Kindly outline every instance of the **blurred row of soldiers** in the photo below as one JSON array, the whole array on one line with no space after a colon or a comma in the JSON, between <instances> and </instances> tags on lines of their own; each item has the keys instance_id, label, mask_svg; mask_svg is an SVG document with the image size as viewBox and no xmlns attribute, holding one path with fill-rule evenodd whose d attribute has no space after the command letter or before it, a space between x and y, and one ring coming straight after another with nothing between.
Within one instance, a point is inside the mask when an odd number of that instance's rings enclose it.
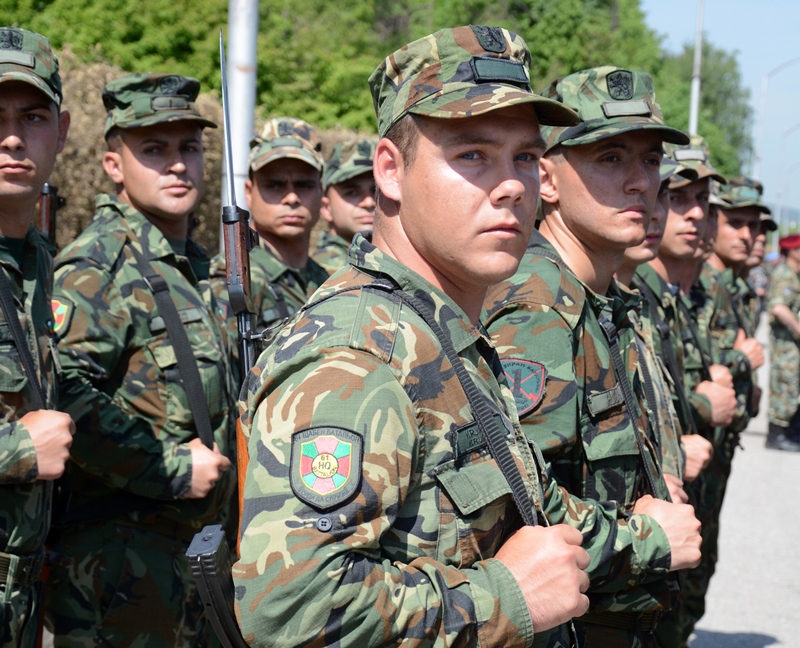
<instances>
[{"instance_id":1,"label":"blurred row of soldiers","mask_svg":"<svg viewBox=\"0 0 800 648\"><path fill-rule=\"evenodd\" d=\"M216 521L243 543L235 572L237 616L249 645L407 645L683 646L701 614L716 560L719 515L739 434L758 410L760 393L754 374L765 358L754 336L760 305L745 278L760 263L767 231L775 228L756 181L724 178L711 166L707 144L664 124L648 74L611 67L592 68L554 81L542 97L529 89L529 52L522 38L501 28L473 26L442 30L391 54L370 77L381 139L338 143L326 162L315 129L298 118L271 118L251 143L245 198L259 242L250 255L253 305L267 348L243 385L237 385L236 322L227 296L225 255L210 259L188 234L203 188L202 128L217 127L194 107L200 83L176 74L132 74L105 85L105 168L118 193L97 196L97 213L83 233L57 254L31 225L35 204L68 135L57 60L44 36L16 28L0 28L0 370L0 646L34 646L43 616L57 646L216 646L183 553L195 532ZM770 402L770 447L793 449L794 409ZM236 510L235 426L239 416L249 452L241 517ZM797 353L797 309L775 272L769 305L785 294L784 342ZM783 241L796 282L800 239ZM310 237L320 215L331 225L314 243Z\"/></svg>"}]
</instances>

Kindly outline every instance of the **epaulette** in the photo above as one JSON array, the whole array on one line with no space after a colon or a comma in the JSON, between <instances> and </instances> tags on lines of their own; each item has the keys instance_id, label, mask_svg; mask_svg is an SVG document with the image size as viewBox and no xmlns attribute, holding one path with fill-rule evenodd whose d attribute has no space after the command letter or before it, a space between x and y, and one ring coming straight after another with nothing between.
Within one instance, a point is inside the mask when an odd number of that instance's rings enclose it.
<instances>
[{"instance_id":1,"label":"epaulette","mask_svg":"<svg viewBox=\"0 0 800 648\"><path fill-rule=\"evenodd\" d=\"M56 260L56 269L66 264L75 262L80 259L90 259L97 265L110 270L117 262L127 241L128 231L120 220L120 215L116 210L109 208L102 208L95 216L84 231L71 243L60 252Z\"/></svg>"}]
</instances>

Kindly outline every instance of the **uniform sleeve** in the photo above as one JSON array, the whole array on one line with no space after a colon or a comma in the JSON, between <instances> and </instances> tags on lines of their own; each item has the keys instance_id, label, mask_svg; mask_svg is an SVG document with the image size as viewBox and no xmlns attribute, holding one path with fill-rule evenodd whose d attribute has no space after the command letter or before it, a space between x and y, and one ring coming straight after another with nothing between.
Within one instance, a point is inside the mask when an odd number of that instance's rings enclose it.
<instances>
[{"instance_id":1,"label":"uniform sleeve","mask_svg":"<svg viewBox=\"0 0 800 648\"><path fill-rule=\"evenodd\" d=\"M545 453L547 461L557 461L580 442L578 435L581 425L578 403L579 387L573 364L573 333L558 313L545 305L527 303L523 309L512 305L488 326L500 357L534 359L546 368L546 385L541 400L526 417L523 413L525 409L524 399L514 396L526 437ZM629 515L616 502L582 499L558 485L554 477L550 477L545 489L544 512L552 524L564 523L581 531L584 538L583 546L590 555L590 592L615 592L664 576L670 568L671 554L666 535L656 521L647 516Z\"/></svg>"},{"instance_id":2,"label":"uniform sleeve","mask_svg":"<svg viewBox=\"0 0 800 648\"><path fill-rule=\"evenodd\" d=\"M402 639L416 646L528 646L534 636L529 614L519 587L505 566L496 559L481 560L461 569L437 555L440 511L435 486L429 498L419 497L420 465L426 449L422 444L411 401L388 367L368 353L339 348L318 353L302 352L266 365L267 379L249 408L255 411L251 426L240 561L234 566L238 616L244 637L251 646L337 645L366 647L396 644ZM321 466L311 462L323 450L338 456L337 471L341 478L343 459L349 476L339 485L314 482L333 472L327 457ZM332 437L347 441L351 447L330 447Z\"/></svg>"},{"instance_id":3,"label":"uniform sleeve","mask_svg":"<svg viewBox=\"0 0 800 648\"><path fill-rule=\"evenodd\" d=\"M0 425L0 484L22 483L34 481L38 474L36 455L33 442L24 424L19 421L15 421Z\"/></svg>"},{"instance_id":4,"label":"uniform sleeve","mask_svg":"<svg viewBox=\"0 0 800 648\"><path fill-rule=\"evenodd\" d=\"M84 470L113 487L154 499L174 499L182 496L191 485L191 454L188 445L157 439L151 424L144 418L131 413L122 407L111 396L126 372L136 371L136 367L128 366L129 360L126 350L132 335L128 300L133 298L115 285L109 273L88 260L80 260L59 268L55 278L54 299L62 299L72 307L64 331L60 330L59 354L62 370L59 386L59 408L70 414L76 424L76 433L70 451L71 458ZM161 398L157 393L149 397Z\"/></svg>"}]
</instances>

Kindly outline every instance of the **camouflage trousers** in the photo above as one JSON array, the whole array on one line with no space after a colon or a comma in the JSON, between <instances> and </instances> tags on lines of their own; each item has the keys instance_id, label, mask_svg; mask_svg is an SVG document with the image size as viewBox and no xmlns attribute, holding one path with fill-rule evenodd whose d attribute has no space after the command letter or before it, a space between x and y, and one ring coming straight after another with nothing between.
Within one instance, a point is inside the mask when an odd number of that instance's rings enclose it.
<instances>
[{"instance_id":1,"label":"camouflage trousers","mask_svg":"<svg viewBox=\"0 0 800 648\"><path fill-rule=\"evenodd\" d=\"M738 436L729 433L715 444L715 456L696 481L684 485L695 508L695 513L702 526L701 561L697 567L681 574L681 591L678 603L664 616L656 629L656 635L659 646L677 648L685 647L696 624L704 615L706 595L718 561L718 547L720 514L730 474L735 442Z\"/></svg>"},{"instance_id":2,"label":"camouflage trousers","mask_svg":"<svg viewBox=\"0 0 800 648\"><path fill-rule=\"evenodd\" d=\"M37 642L39 625L39 616L41 601L41 584L10 589L0 588L0 648L34 648Z\"/></svg>"},{"instance_id":3,"label":"camouflage trousers","mask_svg":"<svg viewBox=\"0 0 800 648\"><path fill-rule=\"evenodd\" d=\"M54 637L54 648L75 647L198 648L214 645L207 636L215 634L203 615L203 606L191 578L185 552L189 542L148 530L111 522L105 522L68 529L56 535L53 548L61 557L61 566L53 567L46 593L46 622Z\"/></svg>"},{"instance_id":4,"label":"camouflage trousers","mask_svg":"<svg viewBox=\"0 0 800 648\"><path fill-rule=\"evenodd\" d=\"M800 396L800 347L794 340L777 339L771 335L770 358L770 364L769 422L784 427L789 427L791 421L798 408L798 400Z\"/></svg>"}]
</instances>

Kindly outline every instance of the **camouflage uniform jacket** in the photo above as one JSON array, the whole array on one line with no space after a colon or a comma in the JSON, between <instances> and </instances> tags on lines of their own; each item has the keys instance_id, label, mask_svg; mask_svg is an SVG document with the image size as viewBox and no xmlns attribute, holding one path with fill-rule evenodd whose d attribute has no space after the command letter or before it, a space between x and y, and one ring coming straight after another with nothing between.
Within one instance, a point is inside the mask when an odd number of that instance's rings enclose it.
<instances>
[{"instance_id":1,"label":"camouflage uniform jacket","mask_svg":"<svg viewBox=\"0 0 800 648\"><path fill-rule=\"evenodd\" d=\"M318 264L330 275L346 265L348 262L348 249L350 244L343 238L328 231L320 231L315 250L311 257Z\"/></svg>"},{"instance_id":2,"label":"camouflage uniform jacket","mask_svg":"<svg viewBox=\"0 0 800 648\"><path fill-rule=\"evenodd\" d=\"M436 318L480 391L509 432L508 442L539 515L580 527L606 561L609 580L618 577L619 542L628 550L624 556L637 574L670 555L653 546L663 531L646 516L637 516L617 533L614 510L571 500L551 479L545 483L540 452L525 440L496 355L486 332L470 325L462 310L446 295L357 235L349 253L350 264L327 282L262 355L242 395L248 399L240 405L251 458L247 473L240 562L234 566L238 616L246 639L252 646L317 645L373 646L405 641L406 646L529 646L534 632L519 586L503 564L494 558L502 543L522 524L506 481L476 428L467 398L428 323L386 291L364 287L382 276L436 309ZM563 625L557 632L566 642Z\"/></svg>"},{"instance_id":3,"label":"camouflage uniform jacket","mask_svg":"<svg viewBox=\"0 0 800 648\"><path fill-rule=\"evenodd\" d=\"M654 423L656 447L659 451L663 472L682 478L684 459L680 446L681 427L673 401L674 385L661 355L656 350L656 340L660 339L651 315L651 303L637 292L631 290L620 284L619 289L629 307L628 315L637 337L639 356L639 381L644 386L649 414Z\"/></svg>"},{"instance_id":4,"label":"camouflage uniform jacket","mask_svg":"<svg viewBox=\"0 0 800 648\"><path fill-rule=\"evenodd\" d=\"M800 317L800 276L785 262L781 262L776 266L771 275L767 299L767 308L771 309L774 305L785 305L796 317ZM800 342L795 336L793 332L781 323L775 316L770 313L771 336L778 340L783 340L797 343Z\"/></svg>"},{"instance_id":5,"label":"camouflage uniform jacket","mask_svg":"<svg viewBox=\"0 0 800 648\"><path fill-rule=\"evenodd\" d=\"M698 420L711 421L711 406L708 398L689 389L687 385L693 382L686 377L687 368L686 349L683 342L682 335L686 326L677 302L680 297L672 290L667 282L648 264L641 264L637 270L633 283L648 300L651 293L657 299L650 303L650 309L656 308L660 319L669 326L669 340L678 373L681 379L678 385L670 378L668 384L672 387L673 404L679 420L682 433L687 434L694 432L692 424L698 425ZM655 350L659 358L665 357L660 334L655 336ZM690 362L696 372L702 371L702 363L698 363L697 358L692 358ZM689 407L685 408L678 393L678 389L683 390ZM703 378L698 374L698 380L694 383L695 387ZM698 353L690 348L689 352Z\"/></svg>"},{"instance_id":6,"label":"camouflage uniform jacket","mask_svg":"<svg viewBox=\"0 0 800 648\"><path fill-rule=\"evenodd\" d=\"M138 211L108 194L97 196L97 214L80 236L57 256L54 297L67 311L56 324L63 375L60 406L75 419L77 430L71 450L72 460L67 474L73 493L67 520L79 523L86 517L152 524L165 520L189 528L200 528L227 506L236 477L227 472L205 499L182 499L191 484L191 457L188 443L198 435L178 370L176 355L150 289L142 278L133 248L167 281L171 298L179 312L196 359L210 415L215 440L224 455L232 452L234 421L227 339L208 281L208 257L189 239L186 245L186 256L177 256L163 234Z\"/></svg>"},{"instance_id":7,"label":"camouflage uniform jacket","mask_svg":"<svg viewBox=\"0 0 800 648\"><path fill-rule=\"evenodd\" d=\"M310 257L304 270L289 267L267 248L263 242L251 250L250 255L251 287L256 315L256 330L263 330L271 327L296 313L306 302L309 296L328 278L328 273ZM231 309L227 293L225 254L219 254L212 260L211 271L213 291L216 299L226 316L230 338L235 340L238 333L236 318Z\"/></svg>"},{"instance_id":8,"label":"camouflage uniform jacket","mask_svg":"<svg viewBox=\"0 0 800 648\"><path fill-rule=\"evenodd\" d=\"M614 283L607 297L596 295L560 263L528 250L514 276L490 289L485 302L487 325L509 378L526 437L537 445L551 464L556 481L574 496L602 501L616 510L621 524L638 498L650 489L645 486L644 470L655 476L655 497L669 498L660 467L660 458L652 439L643 386L637 372L639 350L626 306ZM668 604L668 587L664 579L641 585L633 574L625 586L612 589L599 586L591 567L590 612L655 610ZM636 423L644 438L644 458L640 455L635 432L614 373L609 345L598 318L607 317L618 329L620 350L635 397ZM555 249L536 232L531 242L555 255ZM663 542L664 538L651 538L654 543Z\"/></svg>"},{"instance_id":9,"label":"camouflage uniform jacket","mask_svg":"<svg viewBox=\"0 0 800 648\"><path fill-rule=\"evenodd\" d=\"M704 264L700 277L701 286L713 296L714 309L708 320L708 330L713 347L712 355L721 364L729 368L733 377L738 404L734 420L727 429L736 432L745 429L750 419L749 405L753 386L753 375L747 355L733 348L740 327L748 336L747 323L739 311L735 296L738 292L735 276L730 268L720 273L708 264Z\"/></svg>"},{"instance_id":10,"label":"camouflage uniform jacket","mask_svg":"<svg viewBox=\"0 0 800 648\"><path fill-rule=\"evenodd\" d=\"M18 420L31 410L32 390L8 325L0 311L0 418L0 550L18 554L32 554L42 549L49 525L52 483L35 479L38 473L34 446L25 425ZM52 311L50 307L52 284L52 247L31 227L26 236L21 270L16 260L0 254L0 270L8 279L18 307L18 313L39 376L48 399L47 407L54 406L54 364L57 360L52 337Z\"/></svg>"}]
</instances>

